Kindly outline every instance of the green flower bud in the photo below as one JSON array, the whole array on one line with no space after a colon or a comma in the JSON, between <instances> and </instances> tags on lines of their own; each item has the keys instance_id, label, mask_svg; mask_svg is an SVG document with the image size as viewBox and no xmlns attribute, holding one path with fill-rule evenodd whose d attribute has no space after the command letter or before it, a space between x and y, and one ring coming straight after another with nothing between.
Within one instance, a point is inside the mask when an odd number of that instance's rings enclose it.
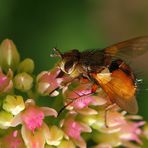
<instances>
[{"instance_id":1,"label":"green flower bud","mask_svg":"<svg viewBox=\"0 0 148 148\"><path fill-rule=\"evenodd\" d=\"M47 141L47 144L56 146L60 144L63 137L63 131L59 128L56 126L52 126L50 129L50 136Z\"/></svg>"},{"instance_id":2,"label":"green flower bud","mask_svg":"<svg viewBox=\"0 0 148 148\"><path fill-rule=\"evenodd\" d=\"M7 95L5 99L4 98L3 109L6 110L8 112L13 113L11 114L16 115L20 112L25 109L25 105L23 99L23 97L21 96L15 96Z\"/></svg>"},{"instance_id":3,"label":"green flower bud","mask_svg":"<svg viewBox=\"0 0 148 148\"><path fill-rule=\"evenodd\" d=\"M0 128L5 129L9 127L13 118L13 115L12 114L5 111L0 111Z\"/></svg>"},{"instance_id":4,"label":"green flower bud","mask_svg":"<svg viewBox=\"0 0 148 148\"><path fill-rule=\"evenodd\" d=\"M15 70L16 69L18 65L20 60L20 56L18 52L14 43L12 43L14 42L8 39L6 39L1 43L0 48L0 67L6 72L7 72L9 68L13 70Z\"/></svg>"},{"instance_id":5,"label":"green flower bud","mask_svg":"<svg viewBox=\"0 0 148 148\"><path fill-rule=\"evenodd\" d=\"M19 90L25 92L31 89L33 84L33 78L28 74L24 72L22 73L20 73L15 76L14 81L14 87Z\"/></svg>"},{"instance_id":6,"label":"green flower bud","mask_svg":"<svg viewBox=\"0 0 148 148\"><path fill-rule=\"evenodd\" d=\"M25 72L31 74L33 72L34 68L34 61L32 59L28 58L26 58L26 59L22 61L19 65L17 71L19 72L17 73Z\"/></svg>"}]
</instances>

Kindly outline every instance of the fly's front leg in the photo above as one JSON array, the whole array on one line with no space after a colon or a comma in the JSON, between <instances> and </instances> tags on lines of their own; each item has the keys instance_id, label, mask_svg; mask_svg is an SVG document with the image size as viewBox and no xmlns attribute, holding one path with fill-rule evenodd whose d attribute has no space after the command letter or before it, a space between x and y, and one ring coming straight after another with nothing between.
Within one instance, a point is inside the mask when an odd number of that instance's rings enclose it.
<instances>
[{"instance_id":1,"label":"fly's front leg","mask_svg":"<svg viewBox=\"0 0 148 148\"><path fill-rule=\"evenodd\" d=\"M76 79L77 78L72 78L70 77L68 78L61 83L61 87L65 87L69 85L70 83Z\"/></svg>"},{"instance_id":2,"label":"fly's front leg","mask_svg":"<svg viewBox=\"0 0 148 148\"><path fill-rule=\"evenodd\" d=\"M98 87L98 85L94 83L91 89L92 94L95 93Z\"/></svg>"},{"instance_id":3,"label":"fly's front leg","mask_svg":"<svg viewBox=\"0 0 148 148\"><path fill-rule=\"evenodd\" d=\"M66 87L67 86L75 80L78 79L79 80L83 79L83 75L81 74L79 75L74 77L66 76L65 75L65 80L61 83L61 87Z\"/></svg>"}]
</instances>

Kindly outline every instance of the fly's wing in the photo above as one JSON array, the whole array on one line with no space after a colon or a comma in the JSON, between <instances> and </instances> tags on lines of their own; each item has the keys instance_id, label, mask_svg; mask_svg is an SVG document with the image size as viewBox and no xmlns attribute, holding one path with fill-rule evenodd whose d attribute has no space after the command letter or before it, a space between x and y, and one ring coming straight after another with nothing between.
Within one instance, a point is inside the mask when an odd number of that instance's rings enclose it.
<instances>
[{"instance_id":1,"label":"fly's wing","mask_svg":"<svg viewBox=\"0 0 148 148\"><path fill-rule=\"evenodd\" d=\"M138 107L137 102L135 96L136 87L135 86L132 79L125 73L121 70L119 69L112 72L110 76L108 76L105 74L103 75L99 73L95 75L94 74L94 78L98 81L102 88L106 93L109 97L111 101L116 103L120 107L130 113L135 114L138 112Z\"/></svg>"},{"instance_id":2,"label":"fly's wing","mask_svg":"<svg viewBox=\"0 0 148 148\"><path fill-rule=\"evenodd\" d=\"M145 75L148 74L147 66L148 60L148 36L141 36L143 37L138 37L121 42L118 43L110 46L101 50L91 50L85 51L81 53L80 63L83 63L83 65L90 66L97 66L99 65L106 66L110 65L112 61L118 59L122 59L126 64L130 64L129 65L134 72L138 73L144 73ZM143 74L142 75L143 78Z\"/></svg>"},{"instance_id":3,"label":"fly's wing","mask_svg":"<svg viewBox=\"0 0 148 148\"><path fill-rule=\"evenodd\" d=\"M105 66L107 64L103 64L105 60L105 62L110 63L110 60L118 59L122 59L123 61L133 63L131 62L135 60L134 59L143 55L148 51L148 36L142 36L144 37L139 37L131 39L121 42L118 43L105 48L102 50L96 49L98 50L91 50L85 51L80 54L80 63L81 63L87 66L92 65L103 65Z\"/></svg>"},{"instance_id":4,"label":"fly's wing","mask_svg":"<svg viewBox=\"0 0 148 148\"><path fill-rule=\"evenodd\" d=\"M148 61L148 36L141 36L143 37L138 37L121 42L118 43L110 46L104 49L103 49L105 60L106 61L110 60L110 62L115 59L122 59L125 63L129 65L129 66L136 76L137 80L138 78L139 80L137 81L138 83L142 81L142 83L143 87L147 89L148 85L147 79L148 71L147 65Z\"/></svg>"},{"instance_id":5,"label":"fly's wing","mask_svg":"<svg viewBox=\"0 0 148 148\"><path fill-rule=\"evenodd\" d=\"M148 51L148 36L144 36L142 37L138 37L131 39L121 42L118 43L110 46L104 49L104 53L107 55L120 57L121 56L125 56L123 55L130 57L135 57L139 56L143 54L147 51Z\"/></svg>"},{"instance_id":6,"label":"fly's wing","mask_svg":"<svg viewBox=\"0 0 148 148\"><path fill-rule=\"evenodd\" d=\"M131 99L130 97L130 100L124 100L121 98L117 96L116 103L117 104L118 104L120 108L121 106L121 108L129 113L133 114L137 114L138 112L138 106L137 101L135 96L134 95Z\"/></svg>"},{"instance_id":7,"label":"fly's wing","mask_svg":"<svg viewBox=\"0 0 148 148\"><path fill-rule=\"evenodd\" d=\"M99 73L94 76L94 78L98 81L102 88L106 93L108 95L112 102L114 102L120 106L123 109L130 113L134 114L138 112L138 107L135 95L137 87L136 89L135 84L135 80L131 78L131 75L126 74L126 73L118 68L116 70L112 71L110 78L105 75L104 76ZM146 67L144 69L144 64L145 62L147 66L148 60L148 36L142 36L144 37L139 37L135 38L125 41L115 44L104 49L102 51L104 54L104 65L108 65L114 60L121 59L131 68L131 72L135 72L139 71L144 73L144 74L148 73L148 71ZM145 58L145 60L143 56L147 55Z\"/></svg>"}]
</instances>

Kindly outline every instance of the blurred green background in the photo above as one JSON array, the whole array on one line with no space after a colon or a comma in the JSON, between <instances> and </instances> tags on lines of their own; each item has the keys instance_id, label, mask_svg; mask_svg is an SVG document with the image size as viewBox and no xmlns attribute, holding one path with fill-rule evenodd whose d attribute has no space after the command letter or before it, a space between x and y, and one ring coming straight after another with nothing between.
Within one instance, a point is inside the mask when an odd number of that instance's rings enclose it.
<instances>
[{"instance_id":1,"label":"blurred green background","mask_svg":"<svg viewBox=\"0 0 148 148\"><path fill-rule=\"evenodd\" d=\"M0 38L1 42L4 38L9 38L13 40L17 46L23 60L26 56L27 57L33 58L36 64L36 73L37 73L43 70L47 70L53 66L57 59L51 58L49 56L52 48L56 47L64 51L76 48L76 49L83 50L93 48L102 48L111 44L137 36L146 35L148 34L148 0L123 0L125 1L117 0L41 0L0 0ZM147 121L148 119L148 91L142 90L138 93L139 110L140 114L144 116ZM144 63L143 67L146 68L147 66L146 58L143 58ZM148 89L148 86L146 85L144 86ZM146 74L145 78L146 77L148 79Z\"/></svg>"}]
</instances>

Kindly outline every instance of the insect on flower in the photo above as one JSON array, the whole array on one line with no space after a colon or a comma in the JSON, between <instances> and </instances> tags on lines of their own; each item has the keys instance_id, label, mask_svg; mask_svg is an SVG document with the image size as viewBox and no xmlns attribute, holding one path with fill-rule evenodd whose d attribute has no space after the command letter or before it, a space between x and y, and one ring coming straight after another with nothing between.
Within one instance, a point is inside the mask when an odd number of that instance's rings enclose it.
<instances>
[{"instance_id":1,"label":"insect on flower","mask_svg":"<svg viewBox=\"0 0 148 148\"><path fill-rule=\"evenodd\" d=\"M52 49L56 52L55 55L60 57L62 59L61 60L58 64L58 65L63 73L67 74L72 78L71 81L72 81L77 78L83 78L89 80L94 83L92 90L92 93L95 92L98 86L102 86L101 87L110 99L110 100L112 104L116 104L122 109L128 112L129 113L136 114L138 111L138 107L136 97L136 89L137 91L136 78L134 72L134 67L133 69L129 63L128 65L128 61L133 61L131 60L142 55L148 51L148 37L146 36L142 36L144 37L139 37L131 39L121 42L118 43L108 47L101 50L91 50L80 52L79 51L75 49L68 52L62 53L57 49L56 48Z\"/></svg>"}]
</instances>

